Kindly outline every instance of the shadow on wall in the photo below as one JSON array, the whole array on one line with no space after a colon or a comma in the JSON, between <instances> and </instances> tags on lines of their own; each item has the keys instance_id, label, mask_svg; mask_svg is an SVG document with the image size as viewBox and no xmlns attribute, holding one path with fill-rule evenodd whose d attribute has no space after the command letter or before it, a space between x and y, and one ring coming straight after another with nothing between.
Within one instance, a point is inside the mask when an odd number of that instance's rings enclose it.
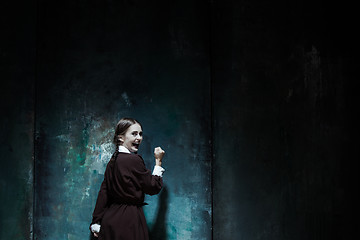
<instances>
[{"instance_id":1,"label":"shadow on wall","mask_svg":"<svg viewBox=\"0 0 360 240\"><path fill-rule=\"evenodd\" d=\"M168 191L166 187L167 186L164 186L160 194L159 199L159 207L158 211L157 216L152 229L149 229L149 236L151 240L166 240L167 238L166 226L165 222L166 214L168 206Z\"/></svg>"},{"instance_id":2,"label":"shadow on wall","mask_svg":"<svg viewBox=\"0 0 360 240\"><path fill-rule=\"evenodd\" d=\"M167 235L165 222L166 214L168 206L168 192L166 187L164 186L159 196L159 207L156 219L154 225L152 229L149 229L149 238L152 240L165 240L167 239ZM89 233L89 240L98 240L98 238L94 237L92 233Z\"/></svg>"}]
</instances>

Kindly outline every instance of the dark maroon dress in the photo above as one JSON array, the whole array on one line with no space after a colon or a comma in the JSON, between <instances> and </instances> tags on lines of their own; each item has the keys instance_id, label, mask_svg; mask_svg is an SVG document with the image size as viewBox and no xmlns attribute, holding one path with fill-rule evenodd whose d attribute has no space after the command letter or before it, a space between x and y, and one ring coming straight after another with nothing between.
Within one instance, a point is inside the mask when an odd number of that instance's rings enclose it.
<instances>
[{"instance_id":1,"label":"dark maroon dress","mask_svg":"<svg viewBox=\"0 0 360 240\"><path fill-rule=\"evenodd\" d=\"M159 193L162 187L162 178L158 176L153 176L150 170L146 169L143 159L140 155L119 152L114 163L109 162L106 168L104 179L101 185L93 215L92 224L97 223L101 225L99 240L149 240L148 231L144 214L142 207L144 204L144 194L153 195Z\"/></svg>"}]
</instances>

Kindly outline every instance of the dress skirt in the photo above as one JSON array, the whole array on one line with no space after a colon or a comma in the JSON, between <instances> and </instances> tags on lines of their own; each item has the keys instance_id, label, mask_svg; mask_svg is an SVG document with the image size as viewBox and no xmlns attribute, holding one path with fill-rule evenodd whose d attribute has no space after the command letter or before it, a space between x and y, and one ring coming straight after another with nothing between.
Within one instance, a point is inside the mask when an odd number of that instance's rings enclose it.
<instances>
[{"instance_id":1,"label":"dress skirt","mask_svg":"<svg viewBox=\"0 0 360 240\"><path fill-rule=\"evenodd\" d=\"M141 206L120 204L112 204L107 211L106 211L102 220L101 229L100 233L99 240L148 240L148 231L144 214L143 210Z\"/></svg>"}]
</instances>

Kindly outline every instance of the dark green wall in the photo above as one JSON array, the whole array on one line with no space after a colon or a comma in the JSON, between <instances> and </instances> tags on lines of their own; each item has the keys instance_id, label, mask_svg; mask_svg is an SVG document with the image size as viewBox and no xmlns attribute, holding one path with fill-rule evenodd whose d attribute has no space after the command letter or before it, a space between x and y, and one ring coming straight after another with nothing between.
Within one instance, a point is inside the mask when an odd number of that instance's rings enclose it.
<instances>
[{"instance_id":1,"label":"dark green wall","mask_svg":"<svg viewBox=\"0 0 360 240\"><path fill-rule=\"evenodd\" d=\"M335 17L348 10L344 6L305 1L291 3L284 1L143 1L139 0L117 1L38 1L1 5L1 24L5 36L1 41L1 176L0 239L89 239L88 227L106 164L114 150L111 141L114 128L120 117L127 116L135 117L142 123L145 136L140 152L149 168L153 167L152 149L160 144L166 151L165 166L165 187L159 195L145 198L149 205L144 208L152 239L295 239L349 239L356 225L353 219L357 199L353 196L357 188L357 169L351 157L351 150L356 148L352 122L355 60L352 50L350 13L341 19Z\"/></svg>"},{"instance_id":2,"label":"dark green wall","mask_svg":"<svg viewBox=\"0 0 360 240\"><path fill-rule=\"evenodd\" d=\"M210 137L210 98L208 37L206 9L191 1L181 2L182 11L177 4L159 0L156 5L148 1L128 2L94 1L81 2L63 1L59 4L51 4L47 1L39 1L38 45L36 126L37 146L35 185L35 238L40 239L83 239L89 235L89 223L106 164L114 151L111 141L115 125L121 117L132 116L143 124L144 141L140 151L149 169L154 167L153 148L159 145L166 149L165 168L165 190L158 196L145 199L150 204L144 208L153 239L209 239L211 235L211 186L210 177L211 151L209 143Z\"/></svg>"},{"instance_id":3,"label":"dark green wall","mask_svg":"<svg viewBox=\"0 0 360 240\"><path fill-rule=\"evenodd\" d=\"M33 161L33 154L34 146L33 142L34 134L34 93L36 42L36 6L34 1L28 1L23 4L24 8L18 9L16 3L10 2L0 2L0 27L1 31L0 60L0 110L1 114L0 125L0 161L1 165L0 170L0 239L32 239L33 217L33 178L34 174Z\"/></svg>"},{"instance_id":4,"label":"dark green wall","mask_svg":"<svg viewBox=\"0 0 360 240\"><path fill-rule=\"evenodd\" d=\"M350 72L355 68L350 22L351 12L340 4L322 3L311 1L290 2L284 1L216 1L213 8L212 55L214 127L214 195L214 239L300 239L349 239L355 228L354 213L357 208L353 199L357 176L355 162L350 154L352 143L350 136L353 129L350 121L352 96L351 91L353 77Z\"/></svg>"}]
</instances>

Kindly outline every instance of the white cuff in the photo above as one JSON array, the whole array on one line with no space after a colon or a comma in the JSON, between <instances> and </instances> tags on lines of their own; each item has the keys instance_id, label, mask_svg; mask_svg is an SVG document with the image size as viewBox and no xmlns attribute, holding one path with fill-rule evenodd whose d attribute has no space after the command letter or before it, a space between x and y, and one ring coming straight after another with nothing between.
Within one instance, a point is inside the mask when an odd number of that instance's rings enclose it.
<instances>
[{"instance_id":1,"label":"white cuff","mask_svg":"<svg viewBox=\"0 0 360 240\"><path fill-rule=\"evenodd\" d=\"M100 227L102 227L98 224L92 224L91 227L91 231L94 233L99 233L100 231Z\"/></svg>"},{"instance_id":2,"label":"white cuff","mask_svg":"<svg viewBox=\"0 0 360 240\"><path fill-rule=\"evenodd\" d=\"M157 164L154 168L152 175L153 175L157 176L162 177L163 173L165 170L165 169L160 166L157 166Z\"/></svg>"}]
</instances>

